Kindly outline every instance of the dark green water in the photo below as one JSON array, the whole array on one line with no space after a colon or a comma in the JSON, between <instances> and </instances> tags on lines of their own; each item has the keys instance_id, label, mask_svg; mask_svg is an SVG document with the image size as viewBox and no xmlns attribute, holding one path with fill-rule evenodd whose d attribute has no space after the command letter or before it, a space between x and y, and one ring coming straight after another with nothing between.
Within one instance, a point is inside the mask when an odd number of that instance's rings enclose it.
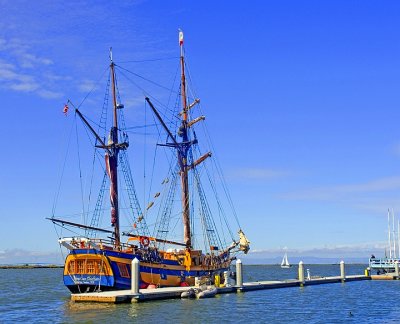
<instances>
[{"instance_id":1,"label":"dark green water","mask_svg":"<svg viewBox=\"0 0 400 324\"><path fill-rule=\"evenodd\" d=\"M215 298L200 300L169 300L132 304L110 304L76 303L71 302L69 293L62 283L62 269L12 269L8 270L0 270L0 323L126 323L132 322L155 323L317 323L400 323L400 281L366 281L329 284L314 286L285 288L224 295L220 295ZM278 266L244 266L245 281L291 279L296 277L297 267L282 269ZM330 276L339 275L339 265L306 265L312 276ZM365 265L346 265L346 274L363 274Z\"/></svg>"}]
</instances>

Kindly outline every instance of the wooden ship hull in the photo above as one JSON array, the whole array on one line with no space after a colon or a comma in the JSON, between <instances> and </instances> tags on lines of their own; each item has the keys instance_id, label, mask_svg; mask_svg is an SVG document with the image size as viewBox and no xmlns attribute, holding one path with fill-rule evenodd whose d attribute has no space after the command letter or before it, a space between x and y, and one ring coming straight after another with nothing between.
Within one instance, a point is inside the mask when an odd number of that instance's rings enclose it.
<instances>
[{"instance_id":1,"label":"wooden ship hull","mask_svg":"<svg viewBox=\"0 0 400 324\"><path fill-rule=\"evenodd\" d=\"M71 250L65 261L64 274L63 272L64 283L72 293L78 293L92 291L131 289L131 264L133 259L136 258L140 261L140 288L146 288L150 285L154 285L158 287L179 286L193 286L195 283L195 278L213 278L218 274L222 279L224 271L229 271L232 260L227 257L208 256L200 253L202 251L184 251L186 250L154 253L150 253L146 255L132 251L115 251L111 249L98 249L87 248L85 249L75 249Z\"/></svg>"}]
</instances>

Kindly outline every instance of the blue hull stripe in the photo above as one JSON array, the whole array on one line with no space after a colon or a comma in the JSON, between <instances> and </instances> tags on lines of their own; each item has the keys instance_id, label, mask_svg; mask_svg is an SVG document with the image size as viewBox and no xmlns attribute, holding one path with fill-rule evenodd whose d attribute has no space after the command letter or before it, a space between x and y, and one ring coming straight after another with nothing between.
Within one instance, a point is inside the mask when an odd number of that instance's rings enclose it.
<instances>
[{"instance_id":1,"label":"blue hull stripe","mask_svg":"<svg viewBox=\"0 0 400 324\"><path fill-rule=\"evenodd\" d=\"M79 285L83 285L98 286L98 285L103 286L113 287L114 285L114 276L97 275L89 274L77 274L73 275L64 275L64 284L67 286Z\"/></svg>"}]
</instances>

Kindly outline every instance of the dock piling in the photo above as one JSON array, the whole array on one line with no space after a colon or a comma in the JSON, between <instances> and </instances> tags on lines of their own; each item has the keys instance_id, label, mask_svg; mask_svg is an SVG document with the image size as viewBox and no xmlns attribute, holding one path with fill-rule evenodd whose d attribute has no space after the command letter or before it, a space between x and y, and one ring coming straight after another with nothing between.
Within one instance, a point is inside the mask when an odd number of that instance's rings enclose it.
<instances>
[{"instance_id":1,"label":"dock piling","mask_svg":"<svg viewBox=\"0 0 400 324\"><path fill-rule=\"evenodd\" d=\"M298 273L298 278L300 282L300 286L303 286L305 281L304 272L304 265L303 261L301 261L299 262Z\"/></svg>"},{"instance_id":2,"label":"dock piling","mask_svg":"<svg viewBox=\"0 0 400 324\"><path fill-rule=\"evenodd\" d=\"M342 282L344 282L346 278L345 277L345 263L342 259L342 261L340 261L340 275Z\"/></svg>"},{"instance_id":3,"label":"dock piling","mask_svg":"<svg viewBox=\"0 0 400 324\"><path fill-rule=\"evenodd\" d=\"M224 277L225 288L226 287L230 287L231 285L229 281L230 281L229 274L229 272L228 271L224 271L223 275Z\"/></svg>"},{"instance_id":4,"label":"dock piling","mask_svg":"<svg viewBox=\"0 0 400 324\"><path fill-rule=\"evenodd\" d=\"M395 275L398 280L399 274L399 264L397 259L395 262Z\"/></svg>"},{"instance_id":5,"label":"dock piling","mask_svg":"<svg viewBox=\"0 0 400 324\"><path fill-rule=\"evenodd\" d=\"M138 294L139 292L139 276L140 278L139 268L140 262L136 257L132 260L131 265L131 290L132 294Z\"/></svg>"},{"instance_id":6,"label":"dock piling","mask_svg":"<svg viewBox=\"0 0 400 324\"><path fill-rule=\"evenodd\" d=\"M240 259L237 259L236 264L236 284L238 288L242 287L243 285L242 262Z\"/></svg>"}]
</instances>

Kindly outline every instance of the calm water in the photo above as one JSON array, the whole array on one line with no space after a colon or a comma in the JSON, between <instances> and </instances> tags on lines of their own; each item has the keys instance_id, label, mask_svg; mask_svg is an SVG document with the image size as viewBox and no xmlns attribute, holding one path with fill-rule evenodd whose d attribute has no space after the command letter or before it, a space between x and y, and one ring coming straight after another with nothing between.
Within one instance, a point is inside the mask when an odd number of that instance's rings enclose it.
<instances>
[{"instance_id":1,"label":"calm water","mask_svg":"<svg viewBox=\"0 0 400 324\"><path fill-rule=\"evenodd\" d=\"M265 290L235 294L220 295L215 298L200 300L170 300L133 304L109 304L75 303L71 302L69 293L62 283L62 269L36 269L4 270L0 269L0 323L32 322L37 323L116 323L141 321L159 323L278 323L284 322L329 323L400 323L400 281L367 281L329 284L323 285ZM296 278L297 266L290 269L281 269L277 266L244 266L245 281ZM339 274L339 265L309 265L311 276L330 276ZM365 266L358 265L346 265L346 274L363 274Z\"/></svg>"}]
</instances>

